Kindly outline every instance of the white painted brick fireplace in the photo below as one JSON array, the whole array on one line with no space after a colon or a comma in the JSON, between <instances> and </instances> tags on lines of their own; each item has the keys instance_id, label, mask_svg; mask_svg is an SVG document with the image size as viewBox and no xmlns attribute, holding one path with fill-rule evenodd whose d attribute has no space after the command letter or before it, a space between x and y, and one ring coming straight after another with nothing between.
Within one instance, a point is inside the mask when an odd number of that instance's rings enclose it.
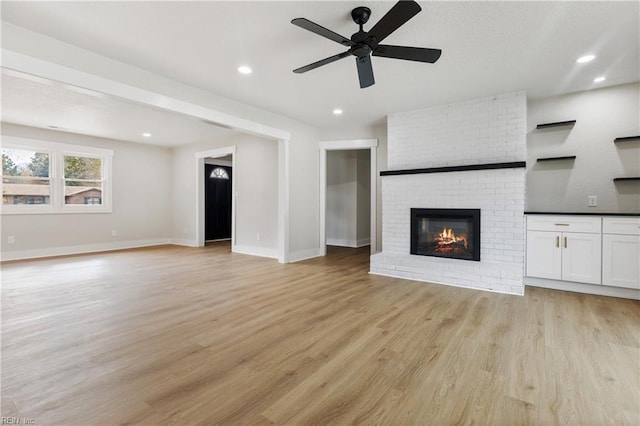
<instances>
[{"instance_id":1,"label":"white painted brick fireplace","mask_svg":"<svg viewBox=\"0 0 640 426\"><path fill-rule=\"evenodd\" d=\"M418 174L407 174L382 177L382 237L383 251L371 257L371 273L430 282L520 295L524 294L524 244L525 168L505 168L497 169ZM390 115L388 119L388 170L399 170L499 163L521 162L526 160L526 97L524 92L515 92L436 107ZM481 230L480 261L473 261L414 255L410 254L410 208L456 208L481 210Z\"/></svg>"}]
</instances>

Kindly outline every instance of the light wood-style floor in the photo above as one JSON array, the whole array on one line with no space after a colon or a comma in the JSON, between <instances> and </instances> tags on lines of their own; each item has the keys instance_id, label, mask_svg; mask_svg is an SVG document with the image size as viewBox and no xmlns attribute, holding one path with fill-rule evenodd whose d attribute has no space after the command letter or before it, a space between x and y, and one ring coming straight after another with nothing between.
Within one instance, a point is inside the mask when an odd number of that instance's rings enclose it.
<instances>
[{"instance_id":1,"label":"light wood-style floor","mask_svg":"<svg viewBox=\"0 0 640 426\"><path fill-rule=\"evenodd\" d=\"M229 253L228 242L198 249L173 246L4 264L2 270L2 416L28 417L38 424L297 424L339 424L362 423L397 425L485 424L490 425L545 424L640 424L640 302L530 288L524 298L368 275L368 249L331 249L328 257L283 266L272 260Z\"/></svg>"}]
</instances>

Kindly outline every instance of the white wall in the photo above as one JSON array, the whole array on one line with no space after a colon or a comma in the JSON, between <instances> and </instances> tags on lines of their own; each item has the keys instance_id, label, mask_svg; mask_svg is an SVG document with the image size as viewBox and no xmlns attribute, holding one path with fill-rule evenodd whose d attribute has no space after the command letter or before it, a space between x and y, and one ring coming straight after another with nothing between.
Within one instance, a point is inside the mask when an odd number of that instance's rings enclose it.
<instances>
[{"instance_id":1,"label":"white wall","mask_svg":"<svg viewBox=\"0 0 640 426\"><path fill-rule=\"evenodd\" d=\"M357 216L356 221L356 239L358 247L370 243L371 225L371 159L369 150L356 150L356 160L357 164L356 171L356 201L357 207L356 212Z\"/></svg>"},{"instance_id":2,"label":"white wall","mask_svg":"<svg viewBox=\"0 0 640 426\"><path fill-rule=\"evenodd\" d=\"M236 133L215 140L198 142L172 149L173 175L173 236L176 241L189 245L196 245L196 161L194 156L196 152L231 146L236 146L235 170L236 212L236 238L235 243L241 252L277 257L278 241L278 149L277 142L253 136ZM262 234L260 240L256 239L258 233Z\"/></svg>"},{"instance_id":3,"label":"white wall","mask_svg":"<svg viewBox=\"0 0 640 426\"><path fill-rule=\"evenodd\" d=\"M165 148L21 126L2 123L2 135L44 140L53 142L104 148L114 150L113 165L113 213L68 214L2 215L2 259L7 260L19 258L44 256L148 245L169 242L172 217L172 211L170 202L172 189L172 175L171 152ZM15 236L15 244L5 244L8 235ZM112 237L112 229L117 231L117 237Z\"/></svg>"},{"instance_id":4,"label":"white wall","mask_svg":"<svg viewBox=\"0 0 640 426\"><path fill-rule=\"evenodd\" d=\"M301 122L190 86L96 54L11 24L2 23L2 46L9 50L56 63L75 69L117 81L160 94L189 102L259 123L263 125L287 131L291 134L289 156L286 168L290 177L289 194L289 208L286 213L289 227L289 251L290 259L303 258L319 253L319 166L317 144L320 139L316 128ZM185 234L181 229L179 238L184 238Z\"/></svg>"},{"instance_id":5,"label":"white wall","mask_svg":"<svg viewBox=\"0 0 640 426\"><path fill-rule=\"evenodd\" d=\"M525 173L523 168L508 169L388 176L382 178L383 218L383 251L371 257L371 272L380 274L425 281L523 295ZM391 115L388 119L388 156L390 169L407 169L502 162L523 161L526 155L526 101L524 92L517 92ZM481 212L480 262L410 255L410 208L479 208Z\"/></svg>"},{"instance_id":6,"label":"white wall","mask_svg":"<svg viewBox=\"0 0 640 426\"><path fill-rule=\"evenodd\" d=\"M640 142L612 143L616 137L640 135L640 84L635 83L537 100L528 102L527 149L527 210L542 212L581 212L640 213L640 184L636 182L613 183L613 177L640 176ZM566 127L536 130L536 124L568 120L577 120L573 127ZM561 161L537 163L536 159L542 157L571 156L578 157L573 161ZM588 195L598 196L598 207L587 207Z\"/></svg>"},{"instance_id":7,"label":"white wall","mask_svg":"<svg viewBox=\"0 0 640 426\"><path fill-rule=\"evenodd\" d=\"M288 167L290 177L289 198L290 202L288 215L289 227L289 260L291 261L319 254L320 243L319 238L319 170L318 145L319 139L316 131L302 125L298 126L291 125L287 128L292 132Z\"/></svg>"}]
</instances>

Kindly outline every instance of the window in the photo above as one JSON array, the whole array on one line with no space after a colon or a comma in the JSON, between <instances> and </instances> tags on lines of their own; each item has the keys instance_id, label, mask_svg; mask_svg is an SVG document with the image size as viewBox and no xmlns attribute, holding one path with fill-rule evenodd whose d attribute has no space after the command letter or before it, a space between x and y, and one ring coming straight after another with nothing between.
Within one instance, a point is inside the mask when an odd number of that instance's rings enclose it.
<instances>
[{"instance_id":1,"label":"window","mask_svg":"<svg viewBox=\"0 0 640 426\"><path fill-rule=\"evenodd\" d=\"M24 204L47 204L49 200L49 196L25 196L19 200L24 201ZM19 203L13 203L16 204L22 204L22 202L17 202Z\"/></svg>"},{"instance_id":2,"label":"window","mask_svg":"<svg viewBox=\"0 0 640 426\"><path fill-rule=\"evenodd\" d=\"M23 149L2 149L2 158L3 204L19 205L30 204L50 204L50 190L51 192L50 177L49 153Z\"/></svg>"},{"instance_id":3,"label":"window","mask_svg":"<svg viewBox=\"0 0 640 426\"><path fill-rule=\"evenodd\" d=\"M101 204L102 202L101 198L99 197L84 197L84 204Z\"/></svg>"},{"instance_id":4,"label":"window","mask_svg":"<svg viewBox=\"0 0 640 426\"><path fill-rule=\"evenodd\" d=\"M91 212L102 213L111 211L111 163L113 151L98 148L59 144L41 141L9 137L3 137L2 160L2 214Z\"/></svg>"},{"instance_id":5,"label":"window","mask_svg":"<svg viewBox=\"0 0 640 426\"><path fill-rule=\"evenodd\" d=\"M210 175L210 178L224 179L228 180L229 176L226 170L222 168L218 167L217 167L212 170L212 171Z\"/></svg>"},{"instance_id":6,"label":"window","mask_svg":"<svg viewBox=\"0 0 640 426\"><path fill-rule=\"evenodd\" d=\"M79 156L64 155L64 176L65 204L101 204L102 184L102 161L100 158ZM93 201L98 200L98 202L86 202L89 198Z\"/></svg>"}]
</instances>

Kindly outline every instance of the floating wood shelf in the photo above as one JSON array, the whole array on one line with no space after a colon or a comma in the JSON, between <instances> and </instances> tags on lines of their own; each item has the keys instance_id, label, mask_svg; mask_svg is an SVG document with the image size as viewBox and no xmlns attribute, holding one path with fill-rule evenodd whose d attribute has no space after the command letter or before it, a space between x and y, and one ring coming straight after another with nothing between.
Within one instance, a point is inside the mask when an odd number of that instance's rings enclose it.
<instances>
[{"instance_id":1,"label":"floating wood shelf","mask_svg":"<svg viewBox=\"0 0 640 426\"><path fill-rule=\"evenodd\" d=\"M640 181L640 177L621 177L619 178L614 178L613 180L614 182L629 181Z\"/></svg>"},{"instance_id":2,"label":"floating wood shelf","mask_svg":"<svg viewBox=\"0 0 640 426\"><path fill-rule=\"evenodd\" d=\"M537 161L540 162L552 161L559 160L572 160L576 159L576 156L564 156L560 157L552 157L538 158Z\"/></svg>"},{"instance_id":3,"label":"floating wood shelf","mask_svg":"<svg viewBox=\"0 0 640 426\"><path fill-rule=\"evenodd\" d=\"M381 171L379 176L409 175L410 174L421 174L436 173L453 172L500 169L513 168L526 168L526 162L522 161L520 162L498 163L480 164L456 166L437 167L431 168L397 170Z\"/></svg>"},{"instance_id":4,"label":"floating wood shelf","mask_svg":"<svg viewBox=\"0 0 640 426\"><path fill-rule=\"evenodd\" d=\"M640 141L640 136L630 136L626 137L622 137L616 138L614 139L614 143L623 142Z\"/></svg>"},{"instance_id":5,"label":"floating wood shelf","mask_svg":"<svg viewBox=\"0 0 640 426\"><path fill-rule=\"evenodd\" d=\"M573 126L576 122L576 120L571 120L569 121L555 122L549 123L539 124L535 127L538 129L566 126Z\"/></svg>"}]
</instances>

